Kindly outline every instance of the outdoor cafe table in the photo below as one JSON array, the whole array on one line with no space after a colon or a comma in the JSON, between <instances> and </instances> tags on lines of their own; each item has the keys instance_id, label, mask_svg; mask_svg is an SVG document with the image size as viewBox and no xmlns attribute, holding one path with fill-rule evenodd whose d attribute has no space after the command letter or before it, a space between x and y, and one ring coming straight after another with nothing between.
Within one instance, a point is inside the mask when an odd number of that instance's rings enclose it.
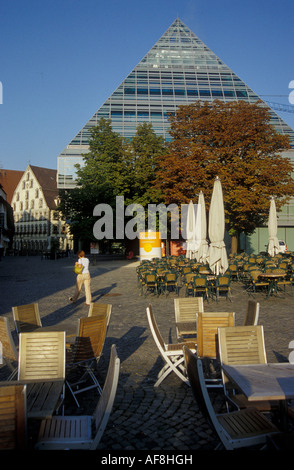
<instances>
[{"instance_id":1,"label":"outdoor cafe table","mask_svg":"<svg viewBox=\"0 0 294 470\"><path fill-rule=\"evenodd\" d=\"M285 420L285 413L287 406L287 401L294 398L294 364L286 363L268 363L266 364L240 365L232 366L222 365L224 373L247 398L249 402L264 401L279 401L282 414L282 419Z\"/></svg>"},{"instance_id":2,"label":"outdoor cafe table","mask_svg":"<svg viewBox=\"0 0 294 470\"><path fill-rule=\"evenodd\" d=\"M286 277L284 273L278 273L270 272L268 273L261 273L259 274L259 278L269 279L269 284L268 297L274 293L272 292L276 292L277 294L277 289L276 282L278 279Z\"/></svg>"},{"instance_id":3,"label":"outdoor cafe table","mask_svg":"<svg viewBox=\"0 0 294 470\"><path fill-rule=\"evenodd\" d=\"M52 380L43 380L30 382L28 381L1 381L1 385L26 385L26 409L28 418L41 419L50 419L54 414L64 390L64 380Z\"/></svg>"}]
</instances>

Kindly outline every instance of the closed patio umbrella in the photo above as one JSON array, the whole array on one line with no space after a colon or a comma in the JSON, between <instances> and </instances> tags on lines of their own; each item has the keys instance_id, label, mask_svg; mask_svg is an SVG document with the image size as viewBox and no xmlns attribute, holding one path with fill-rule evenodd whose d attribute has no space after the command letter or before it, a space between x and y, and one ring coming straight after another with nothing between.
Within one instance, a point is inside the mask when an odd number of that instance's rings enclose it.
<instances>
[{"instance_id":1,"label":"closed patio umbrella","mask_svg":"<svg viewBox=\"0 0 294 470\"><path fill-rule=\"evenodd\" d=\"M197 208L197 217L195 214L194 204L191 200L188 207L186 230L186 234L187 238L186 243L187 244L186 257L192 259L196 258L196 253L199 248L200 244L201 230L200 232L201 217L199 208Z\"/></svg>"},{"instance_id":2,"label":"closed patio umbrella","mask_svg":"<svg viewBox=\"0 0 294 470\"><path fill-rule=\"evenodd\" d=\"M268 246L268 254L271 256L275 256L279 251L279 242L277 236L277 221L276 206L274 198L271 198L270 209L269 213L268 226L269 237Z\"/></svg>"},{"instance_id":3,"label":"closed patio umbrella","mask_svg":"<svg viewBox=\"0 0 294 470\"><path fill-rule=\"evenodd\" d=\"M205 204L204 195L202 191L199 193L198 202L198 207L200 207L201 215L201 236L200 245L198 250L196 254L197 261L205 264L207 261L208 251L207 230L206 212L205 208Z\"/></svg>"},{"instance_id":4,"label":"closed patio umbrella","mask_svg":"<svg viewBox=\"0 0 294 470\"><path fill-rule=\"evenodd\" d=\"M209 235L210 243L208 252L210 269L216 274L222 274L228 269L228 262L226 248L224 241L225 225L225 218L224 209L222 188L220 179L218 177L215 179L209 213Z\"/></svg>"}]
</instances>

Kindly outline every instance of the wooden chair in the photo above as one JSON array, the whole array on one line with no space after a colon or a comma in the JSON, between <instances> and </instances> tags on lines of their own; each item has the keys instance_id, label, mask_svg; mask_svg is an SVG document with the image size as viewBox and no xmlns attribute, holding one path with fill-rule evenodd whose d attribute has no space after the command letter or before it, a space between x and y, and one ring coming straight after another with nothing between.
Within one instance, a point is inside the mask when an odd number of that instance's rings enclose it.
<instances>
[{"instance_id":1,"label":"wooden chair","mask_svg":"<svg viewBox=\"0 0 294 470\"><path fill-rule=\"evenodd\" d=\"M96 303L92 302L90 304L88 315L88 317L94 316L106 313L108 317L107 325L108 324L109 325L111 315L112 311L112 306L111 304L107 304L95 302Z\"/></svg>"},{"instance_id":2,"label":"wooden chair","mask_svg":"<svg viewBox=\"0 0 294 470\"><path fill-rule=\"evenodd\" d=\"M182 298L174 299L174 305L176 328L176 332L178 341L182 342L186 340L191 340L191 336L196 343L197 329L197 319L198 313L204 311L203 301L203 297L194 297L192 298Z\"/></svg>"},{"instance_id":3,"label":"wooden chair","mask_svg":"<svg viewBox=\"0 0 294 470\"><path fill-rule=\"evenodd\" d=\"M19 381L30 381L46 379L47 380L65 380L65 331L39 331L41 332L24 333L20 333L18 378Z\"/></svg>"},{"instance_id":4,"label":"wooden chair","mask_svg":"<svg viewBox=\"0 0 294 470\"><path fill-rule=\"evenodd\" d=\"M228 326L235 326L235 312L198 312L197 337L197 356L204 359L207 366L206 379L207 386L212 387L222 387L221 373L217 371L219 364L218 331L219 327ZM213 360L217 360L215 362L216 368L213 364ZM210 375L214 375L216 377L211 377Z\"/></svg>"},{"instance_id":5,"label":"wooden chair","mask_svg":"<svg viewBox=\"0 0 294 470\"><path fill-rule=\"evenodd\" d=\"M8 380L12 380L17 373L18 356L18 352L15 344L12 337L8 319L7 317L0 317L0 343L2 343L2 351L3 359L6 365L7 365L11 372L10 377L9 375Z\"/></svg>"},{"instance_id":6,"label":"wooden chair","mask_svg":"<svg viewBox=\"0 0 294 470\"><path fill-rule=\"evenodd\" d=\"M146 310L149 325L153 338L161 356L164 362L164 365L160 372L159 372L157 380L154 386L156 387L160 385L165 378L173 371L184 383L189 383L186 375L184 364L183 348L183 344L187 344L190 348L196 351L196 347L194 343L185 343L169 344L165 343L163 338L160 332L155 318L153 312L151 304L150 303Z\"/></svg>"},{"instance_id":7,"label":"wooden chair","mask_svg":"<svg viewBox=\"0 0 294 470\"><path fill-rule=\"evenodd\" d=\"M0 381L0 450L24 450L26 447L27 434L26 425L27 421L26 416L26 385L1 385Z\"/></svg>"},{"instance_id":8,"label":"wooden chair","mask_svg":"<svg viewBox=\"0 0 294 470\"><path fill-rule=\"evenodd\" d=\"M251 326L245 326L225 327L219 328L218 332L219 348L221 365L252 364L265 364L267 361L264 338L263 325L253 325ZM247 398L242 393L237 393L234 387L227 378L222 370L223 385L226 398L240 408L244 408L252 406L262 411L268 411L273 409L274 405L268 401L256 402L248 402Z\"/></svg>"},{"instance_id":9,"label":"wooden chair","mask_svg":"<svg viewBox=\"0 0 294 470\"><path fill-rule=\"evenodd\" d=\"M80 318L79 322L78 331L74 344L68 354L67 367L67 378L66 383L72 394L77 406L79 405L76 395L91 389L96 388L100 394L102 390L94 372L94 368L97 364L102 354L107 331L108 317L107 313L83 318ZM70 375L73 375L75 369L83 371L78 380L72 380ZM92 383L81 388L81 384L86 382L90 378Z\"/></svg>"},{"instance_id":10,"label":"wooden chair","mask_svg":"<svg viewBox=\"0 0 294 470\"><path fill-rule=\"evenodd\" d=\"M187 346L183 347L187 372L192 391L202 414L208 421L217 434L222 444L226 450L231 450L259 445L262 446L266 444L268 436L279 431L263 414L254 408L241 410L220 414L216 414L209 396L204 377L201 359L197 358Z\"/></svg>"},{"instance_id":11,"label":"wooden chair","mask_svg":"<svg viewBox=\"0 0 294 470\"><path fill-rule=\"evenodd\" d=\"M260 307L260 303L252 300L248 300L247 308L244 320L244 326L257 325L258 323Z\"/></svg>"},{"instance_id":12,"label":"wooden chair","mask_svg":"<svg viewBox=\"0 0 294 470\"><path fill-rule=\"evenodd\" d=\"M39 311L38 303L32 303L24 305L12 307L12 311L15 324L16 330L18 334L22 332L29 332L33 331L38 328L42 327Z\"/></svg>"},{"instance_id":13,"label":"wooden chair","mask_svg":"<svg viewBox=\"0 0 294 470\"><path fill-rule=\"evenodd\" d=\"M116 394L118 383L120 364L115 345L112 345L110 358L107 375L102 392L94 412L92 416L55 416L51 419L48 419L41 422L39 434L35 448L39 450L60 450L75 449L96 450L102 437L110 416Z\"/></svg>"}]
</instances>

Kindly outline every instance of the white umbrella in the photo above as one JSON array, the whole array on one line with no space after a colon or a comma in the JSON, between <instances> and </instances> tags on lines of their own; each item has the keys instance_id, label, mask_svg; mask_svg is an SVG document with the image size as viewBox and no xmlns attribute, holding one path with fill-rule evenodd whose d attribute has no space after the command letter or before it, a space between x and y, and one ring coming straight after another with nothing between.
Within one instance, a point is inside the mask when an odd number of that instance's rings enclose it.
<instances>
[{"instance_id":1,"label":"white umbrella","mask_svg":"<svg viewBox=\"0 0 294 470\"><path fill-rule=\"evenodd\" d=\"M204 196L202 190L199 194L198 201L198 209L200 206L201 216L201 235L200 246L197 252L196 257L198 262L205 263L207 262L208 250L208 243L206 238L207 236L207 230L206 213Z\"/></svg>"},{"instance_id":2,"label":"white umbrella","mask_svg":"<svg viewBox=\"0 0 294 470\"><path fill-rule=\"evenodd\" d=\"M196 253L199 248L200 244L201 230L200 223L201 225L201 214L198 206L197 211L197 216L195 216L195 212L194 205L192 201L189 202L188 208L186 228L186 233L187 241L186 239L187 246L186 257L192 259L196 257Z\"/></svg>"},{"instance_id":3,"label":"white umbrella","mask_svg":"<svg viewBox=\"0 0 294 470\"><path fill-rule=\"evenodd\" d=\"M269 213L268 226L269 235L268 248L268 254L271 256L275 256L279 251L279 242L277 236L277 220L276 207L274 198L271 198L270 209Z\"/></svg>"},{"instance_id":4,"label":"white umbrella","mask_svg":"<svg viewBox=\"0 0 294 470\"><path fill-rule=\"evenodd\" d=\"M227 254L224 240L225 224L225 220L223 198L222 188L220 179L218 177L215 179L209 213L209 235L210 243L208 256L210 269L216 274L223 273L227 270L228 266Z\"/></svg>"}]
</instances>

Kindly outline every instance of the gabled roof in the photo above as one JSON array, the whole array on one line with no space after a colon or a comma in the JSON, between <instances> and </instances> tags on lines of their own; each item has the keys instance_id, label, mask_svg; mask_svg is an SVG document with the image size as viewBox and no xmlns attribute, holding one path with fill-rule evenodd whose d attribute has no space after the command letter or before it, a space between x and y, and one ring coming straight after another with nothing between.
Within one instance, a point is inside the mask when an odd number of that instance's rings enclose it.
<instances>
[{"instance_id":1,"label":"gabled roof","mask_svg":"<svg viewBox=\"0 0 294 470\"><path fill-rule=\"evenodd\" d=\"M51 209L57 208L54 200L58 197L59 192L57 188L57 170L51 169L30 165L28 166L34 174L42 190L48 207Z\"/></svg>"},{"instance_id":2,"label":"gabled roof","mask_svg":"<svg viewBox=\"0 0 294 470\"><path fill-rule=\"evenodd\" d=\"M7 197L7 201L10 205L12 200L13 194L24 172L15 170L0 169L0 183L6 193Z\"/></svg>"}]
</instances>

